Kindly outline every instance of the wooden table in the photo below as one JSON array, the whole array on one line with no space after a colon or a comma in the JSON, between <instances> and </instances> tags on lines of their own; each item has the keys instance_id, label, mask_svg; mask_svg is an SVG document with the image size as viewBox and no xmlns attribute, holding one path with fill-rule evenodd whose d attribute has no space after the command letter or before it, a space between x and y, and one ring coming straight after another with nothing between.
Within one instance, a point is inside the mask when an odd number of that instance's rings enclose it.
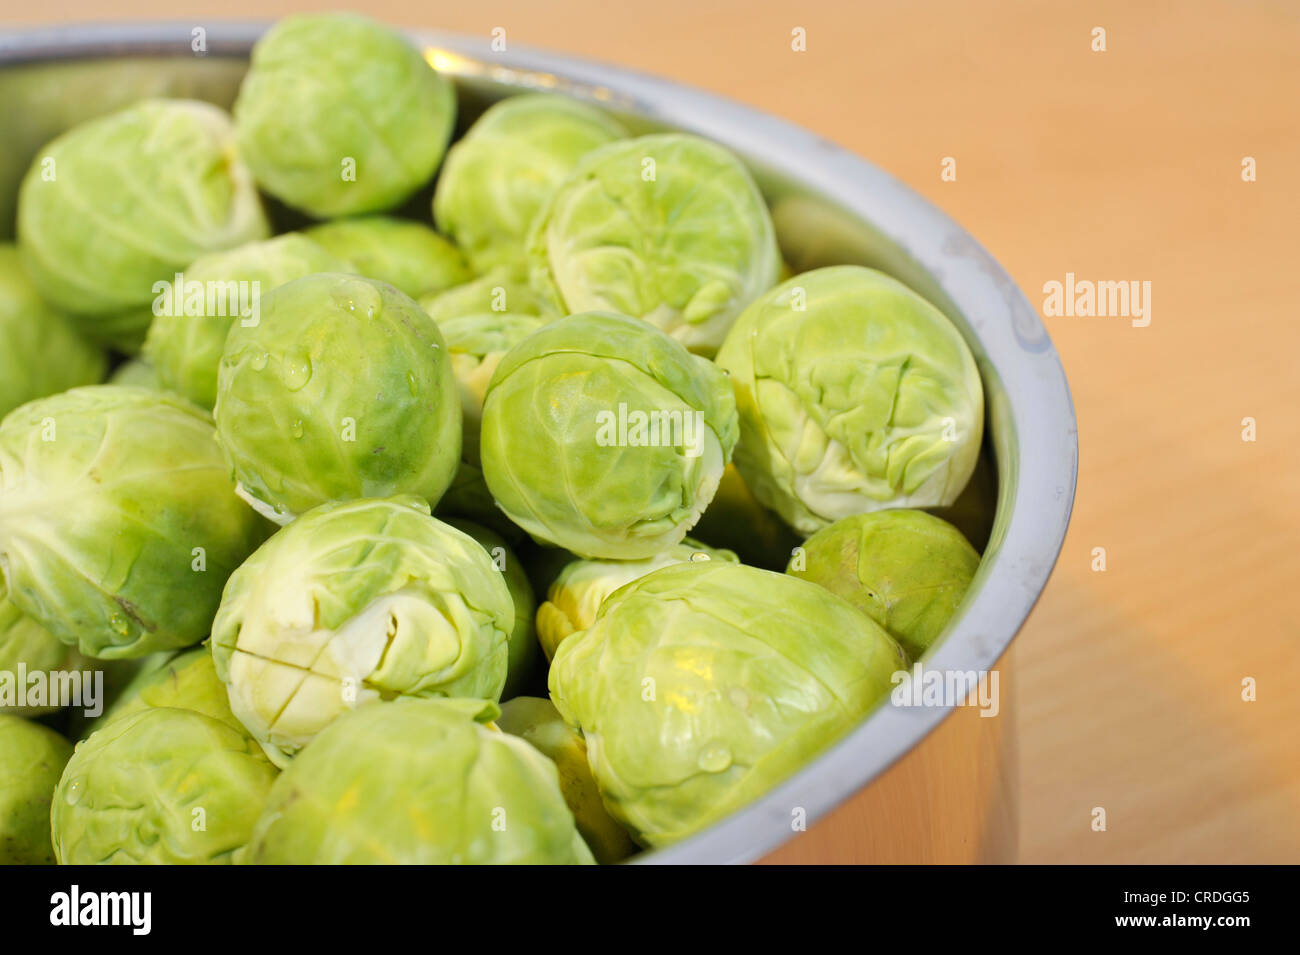
<instances>
[{"instance_id":1,"label":"wooden table","mask_svg":"<svg viewBox=\"0 0 1300 955\"><path fill-rule=\"evenodd\" d=\"M956 217L997 256L1037 305L1045 282L1066 278L1151 281L1151 323L1143 329L1117 318L1052 318L1047 321L1069 376L1079 417L1080 479L1074 519L1052 582L1013 648L1021 797L1020 846L1024 862L1300 862L1300 613L1290 603L1300 592L1300 297L1297 293L1300 202L1300 8L1293 3L848 2L765 3L760 0L668 0L626 5L570 0L422 4L369 0L365 11L391 22L479 34L504 26L508 42L562 50L658 73L731 96L809 127L889 169ZM185 19L195 10L220 8L223 17L265 18L320 2L122 0L113 17ZM798 842L797 858L845 858L840 846L867 845L870 820L842 813ZM103 20L102 3L67 0L57 10L5 0L4 20ZM1105 807L1108 831L1092 832L1090 812ZM943 157L956 159L956 182L940 180ZM1242 159L1257 160L1258 181L1242 181ZM1107 52L1093 52L1091 30L1106 29ZM1257 680L1257 702L1242 701L1242 680ZM807 51L790 50L795 27L806 29ZM1257 422L1257 441L1241 440L1246 416ZM1106 549L1106 571L1090 569L1098 546Z\"/></svg>"}]
</instances>

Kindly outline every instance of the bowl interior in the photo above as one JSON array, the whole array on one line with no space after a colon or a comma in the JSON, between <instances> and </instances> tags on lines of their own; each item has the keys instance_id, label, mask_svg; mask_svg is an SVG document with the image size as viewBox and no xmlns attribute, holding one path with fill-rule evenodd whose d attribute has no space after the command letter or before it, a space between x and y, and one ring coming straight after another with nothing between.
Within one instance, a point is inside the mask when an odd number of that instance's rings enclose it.
<instances>
[{"instance_id":1,"label":"bowl interior","mask_svg":"<svg viewBox=\"0 0 1300 955\"><path fill-rule=\"evenodd\" d=\"M10 106L0 121L0 140L10 145L0 157L0 239L13 238L17 187L38 150L55 136L82 121L149 96L199 98L229 109L247 66L245 45L226 42L220 55L179 57L165 51L176 48L162 39L117 40L124 55L107 57L92 43L82 49L52 40L9 54L7 64L0 44L0 100ZM893 275L939 306L958 325L978 359L987 390L996 393L1001 383L965 317L928 272L886 234L803 179L792 177L764 162L763 157L739 151L768 200L783 258L795 273L836 264L863 264ZM571 80L543 70L503 67L436 44L426 48L429 61L456 80L459 97L457 137L494 101L524 90L553 91L593 101L617 116L635 135L681 128L646 104L607 87ZM958 508L936 511L959 525L983 552L994 528L998 464L997 435L1014 426L1004 403L989 399L980 479ZM272 216L282 229L295 228L306 220L272 203ZM405 211L428 218L429 190L413 198ZM160 46L157 56L140 54Z\"/></svg>"},{"instance_id":2,"label":"bowl interior","mask_svg":"<svg viewBox=\"0 0 1300 955\"><path fill-rule=\"evenodd\" d=\"M460 95L460 132L496 99L524 90L551 91L590 100L617 115L635 133L684 128L718 140L744 158L769 202L783 255L795 273L832 264L862 264L888 272L934 303L956 323L976 356L986 392L986 427L980 469L963 499L941 514L956 523L985 555L963 607L927 659L935 668L987 669L998 659L1041 590L1059 548L1073 496L1076 449L1068 390L1043 326L1011 281L965 232L898 183L865 162L795 127L724 100L638 74L537 53L491 56L484 41L438 35L416 35L431 63L456 80ZM175 25L76 28L0 36L0 143L0 239L12 237L17 184L42 145L69 126L146 96L192 97L230 107L246 67L247 52L264 26L243 24L212 28L204 55L193 55L190 27ZM912 716L886 706L791 781L708 831L650 856L652 861L738 861L755 857L790 836L786 806L800 804L814 819L868 781L933 729L948 711ZM428 218L428 192L412 201L411 211Z\"/></svg>"}]
</instances>

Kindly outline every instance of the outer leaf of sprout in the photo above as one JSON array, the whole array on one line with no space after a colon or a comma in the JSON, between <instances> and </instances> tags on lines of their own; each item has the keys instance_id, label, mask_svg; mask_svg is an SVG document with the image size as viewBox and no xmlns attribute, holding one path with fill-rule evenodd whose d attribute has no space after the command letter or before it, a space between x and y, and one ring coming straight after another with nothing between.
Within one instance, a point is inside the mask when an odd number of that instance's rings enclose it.
<instances>
[{"instance_id":1,"label":"outer leaf of sprout","mask_svg":"<svg viewBox=\"0 0 1300 955\"><path fill-rule=\"evenodd\" d=\"M212 630L211 647L218 677L227 685L232 712L278 765L284 765L340 715L352 709L408 697L455 696L497 700L508 673L508 639L514 625L514 608L507 584L482 546L469 536L431 517L427 503L414 496L327 504L309 512L275 535L231 576Z\"/></svg>"},{"instance_id":2,"label":"outer leaf of sprout","mask_svg":"<svg viewBox=\"0 0 1300 955\"><path fill-rule=\"evenodd\" d=\"M528 94L507 98L489 108L450 150L435 193L433 208L437 224L464 248L476 270L483 273L500 265L516 272L524 268L526 234L531 223L552 192L567 178L583 155L627 134L621 125L600 110L581 102L550 94Z\"/></svg>"},{"instance_id":3,"label":"outer leaf of sprout","mask_svg":"<svg viewBox=\"0 0 1300 955\"><path fill-rule=\"evenodd\" d=\"M737 468L756 497L801 532L810 533L842 517L873 510L952 504L967 483L977 461L983 428L983 390L975 360L958 330L939 310L891 277L859 266L835 266L793 277L752 304L736 323L717 359L734 382L743 433L736 455Z\"/></svg>"},{"instance_id":4,"label":"outer leaf of sprout","mask_svg":"<svg viewBox=\"0 0 1300 955\"><path fill-rule=\"evenodd\" d=\"M52 835L56 857L61 864L228 864L247 841L277 772L250 737L222 722L193 711L161 707L148 709L111 722L82 742L67 764L53 798L51 813Z\"/></svg>"},{"instance_id":5,"label":"outer leaf of sprout","mask_svg":"<svg viewBox=\"0 0 1300 955\"><path fill-rule=\"evenodd\" d=\"M209 415L176 395L134 387L102 385L80 388L22 406L0 422L0 558L13 604L64 642L101 659L123 659L191 645L207 636L226 579L265 536L267 526L234 496Z\"/></svg>"},{"instance_id":6,"label":"outer leaf of sprout","mask_svg":"<svg viewBox=\"0 0 1300 955\"><path fill-rule=\"evenodd\" d=\"M578 832L562 795L554 763L523 741L482 724L498 715L496 706L477 699L428 700L404 698L387 705L363 707L329 726L277 780L247 851L247 862L269 864L591 864L594 860Z\"/></svg>"},{"instance_id":7,"label":"outer leaf of sprout","mask_svg":"<svg viewBox=\"0 0 1300 955\"><path fill-rule=\"evenodd\" d=\"M183 100L145 100L117 112L85 122L54 140L38 155L20 188L17 231L24 267L43 297L69 314L86 335L131 353L138 351L153 315L159 287L203 254L265 237L270 231L250 174L234 148L234 131L226 113L207 103Z\"/></svg>"},{"instance_id":8,"label":"outer leaf of sprout","mask_svg":"<svg viewBox=\"0 0 1300 955\"><path fill-rule=\"evenodd\" d=\"M0 418L25 402L75 387L96 383L102 379L106 368L106 357L103 351L81 337L67 317L43 301L23 270L15 245L0 243Z\"/></svg>"},{"instance_id":9,"label":"outer leaf of sprout","mask_svg":"<svg viewBox=\"0 0 1300 955\"><path fill-rule=\"evenodd\" d=\"M613 311L644 319L699 354L714 355L742 308L775 284L780 261L771 218L761 194L744 166L721 146L688 134L660 134L614 142L586 155L535 218L527 241L531 283L547 314L563 315L586 311Z\"/></svg>"},{"instance_id":10,"label":"outer leaf of sprout","mask_svg":"<svg viewBox=\"0 0 1300 955\"><path fill-rule=\"evenodd\" d=\"M218 377L218 399L215 411L219 440L234 473L240 496L273 521L282 524L324 502L412 493L436 503L451 482L462 450L460 402L445 343L435 323L413 300L385 283L354 275L320 273L293 280L262 297L257 325L234 324L227 338Z\"/></svg>"},{"instance_id":11,"label":"outer leaf of sprout","mask_svg":"<svg viewBox=\"0 0 1300 955\"><path fill-rule=\"evenodd\" d=\"M712 559L738 563L738 558L733 552L709 547L689 538L649 558L638 560L577 560L567 565L549 587L546 601L537 608L537 633L540 644L548 660L553 659L559 643L568 636L591 626L605 600L622 586L664 567L679 563Z\"/></svg>"},{"instance_id":12,"label":"outer leaf of sprout","mask_svg":"<svg viewBox=\"0 0 1300 955\"><path fill-rule=\"evenodd\" d=\"M507 700L522 693L533 681L538 649L534 622L536 609L535 596L522 564L503 538L492 530L470 521L449 517L445 522L469 536L481 545L503 577L510 594L514 611L514 624L510 632L507 676L500 698Z\"/></svg>"},{"instance_id":13,"label":"outer leaf of sprout","mask_svg":"<svg viewBox=\"0 0 1300 955\"><path fill-rule=\"evenodd\" d=\"M888 634L859 610L817 586L789 576L722 561L670 565L625 586L604 603L593 626L562 641L550 669L550 696L565 719L584 733L591 768L609 812L646 844L660 846L694 833L775 787L854 725L889 692L892 674L906 666L906 657Z\"/></svg>"},{"instance_id":14,"label":"outer leaf of sprout","mask_svg":"<svg viewBox=\"0 0 1300 955\"><path fill-rule=\"evenodd\" d=\"M48 865L56 862L51 843L50 820L51 801L61 774L73 751L72 745L52 729L16 716L0 714L0 865Z\"/></svg>"},{"instance_id":15,"label":"outer leaf of sprout","mask_svg":"<svg viewBox=\"0 0 1300 955\"><path fill-rule=\"evenodd\" d=\"M388 283L414 299L435 294L471 280L472 274L460 250L452 243L421 223L385 216L364 216L334 220L307 229L304 234L340 259L350 262L360 274Z\"/></svg>"},{"instance_id":16,"label":"outer leaf of sprout","mask_svg":"<svg viewBox=\"0 0 1300 955\"><path fill-rule=\"evenodd\" d=\"M376 212L394 208L430 180L443 158L454 124L457 100L451 83L434 71L407 39L379 23L358 15L329 13L287 17L277 22L255 46L234 110L240 148L261 187L289 205L320 218Z\"/></svg>"},{"instance_id":17,"label":"outer leaf of sprout","mask_svg":"<svg viewBox=\"0 0 1300 955\"><path fill-rule=\"evenodd\" d=\"M619 559L643 559L681 541L710 501L737 435L734 400L728 380L714 365L642 321L609 313L586 313L552 321L508 352L499 364L486 396L481 433L482 467L488 487L504 514L539 541L556 544L583 556ZM635 413L658 423L652 439L622 435L618 421Z\"/></svg>"},{"instance_id":18,"label":"outer leaf of sprout","mask_svg":"<svg viewBox=\"0 0 1300 955\"><path fill-rule=\"evenodd\" d=\"M981 559L978 553L955 527L922 511L897 509L845 517L809 537L787 571L793 575L814 582L852 603L887 630L914 659L920 657L938 637L962 601Z\"/></svg>"}]
</instances>

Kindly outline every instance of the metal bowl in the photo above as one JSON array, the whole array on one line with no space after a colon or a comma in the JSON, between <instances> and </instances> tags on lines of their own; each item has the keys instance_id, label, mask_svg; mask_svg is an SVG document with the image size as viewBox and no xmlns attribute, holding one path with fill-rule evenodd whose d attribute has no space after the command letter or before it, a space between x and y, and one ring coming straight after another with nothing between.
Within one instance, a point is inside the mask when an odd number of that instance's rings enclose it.
<instances>
[{"instance_id":1,"label":"metal bowl","mask_svg":"<svg viewBox=\"0 0 1300 955\"><path fill-rule=\"evenodd\" d=\"M960 328L976 355L987 394L986 448L997 474L996 510L981 566L964 604L925 663L931 670L983 672L995 667L1044 588L1065 535L1075 489L1077 461L1075 418L1064 372L1043 324L1012 280L975 240L947 216L875 166L796 126L710 94L630 71L536 51L493 52L484 40L430 32L410 34L437 68L456 79L464 124L492 101L522 89L554 91L599 103L638 132L672 128L696 132L728 146L748 163L770 204L783 253L796 272L829 264L860 263L891 273L939 306ZM0 139L8 146L0 160L0 235L10 233L17 181L41 145L66 127L145 95L192 96L230 105L253 43L266 28L264 24L218 24L197 37L191 24L62 27L0 35ZM657 863L752 861L793 837L792 811L813 821L879 778L902 756L915 755L955 707L897 707L886 704L787 782L703 832L636 860ZM885 817L924 819L953 810L952 792L969 801L1014 799L1014 784L978 788L979 759L929 758L908 787L869 786L865 810ZM999 835L1002 850L980 856L960 849L981 836L982 819L998 807L975 805L970 826L948 826L947 845L898 843L882 855L895 859L1005 858L1015 833ZM1010 733L996 732L981 750L1000 772L1013 763ZM1006 707L1001 720L966 720L968 739L990 738L982 726L1007 719Z\"/></svg>"}]
</instances>

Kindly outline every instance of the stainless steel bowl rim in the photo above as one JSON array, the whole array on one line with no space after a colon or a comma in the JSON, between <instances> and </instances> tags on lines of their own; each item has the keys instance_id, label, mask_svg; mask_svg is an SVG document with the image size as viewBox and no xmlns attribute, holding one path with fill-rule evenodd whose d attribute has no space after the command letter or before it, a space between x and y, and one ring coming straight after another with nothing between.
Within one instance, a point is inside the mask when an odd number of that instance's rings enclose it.
<instances>
[{"instance_id":1,"label":"stainless steel bowl rim","mask_svg":"<svg viewBox=\"0 0 1300 955\"><path fill-rule=\"evenodd\" d=\"M422 47L452 54L442 69L508 86L556 90L642 114L652 120L705 135L810 187L881 230L927 272L966 318L1003 385L1013 417L1015 474L999 473L1000 544L987 555L971 594L940 646L924 662L939 671L986 671L995 666L1042 592L1062 545L1073 501L1077 474L1077 440L1074 410L1063 369L1040 318L1004 270L969 234L936 207L872 164L798 126L713 94L622 68L524 48L494 53L487 39L429 31L407 31ZM884 704L851 733L777 788L693 837L638 857L640 863L751 862L793 835L792 809L802 809L810 823L861 788L923 740L951 711L951 707L902 708ZM0 67L19 63L132 55L181 55L190 52L193 22L72 26L0 33ZM245 57L268 23L205 23L208 56Z\"/></svg>"}]
</instances>

